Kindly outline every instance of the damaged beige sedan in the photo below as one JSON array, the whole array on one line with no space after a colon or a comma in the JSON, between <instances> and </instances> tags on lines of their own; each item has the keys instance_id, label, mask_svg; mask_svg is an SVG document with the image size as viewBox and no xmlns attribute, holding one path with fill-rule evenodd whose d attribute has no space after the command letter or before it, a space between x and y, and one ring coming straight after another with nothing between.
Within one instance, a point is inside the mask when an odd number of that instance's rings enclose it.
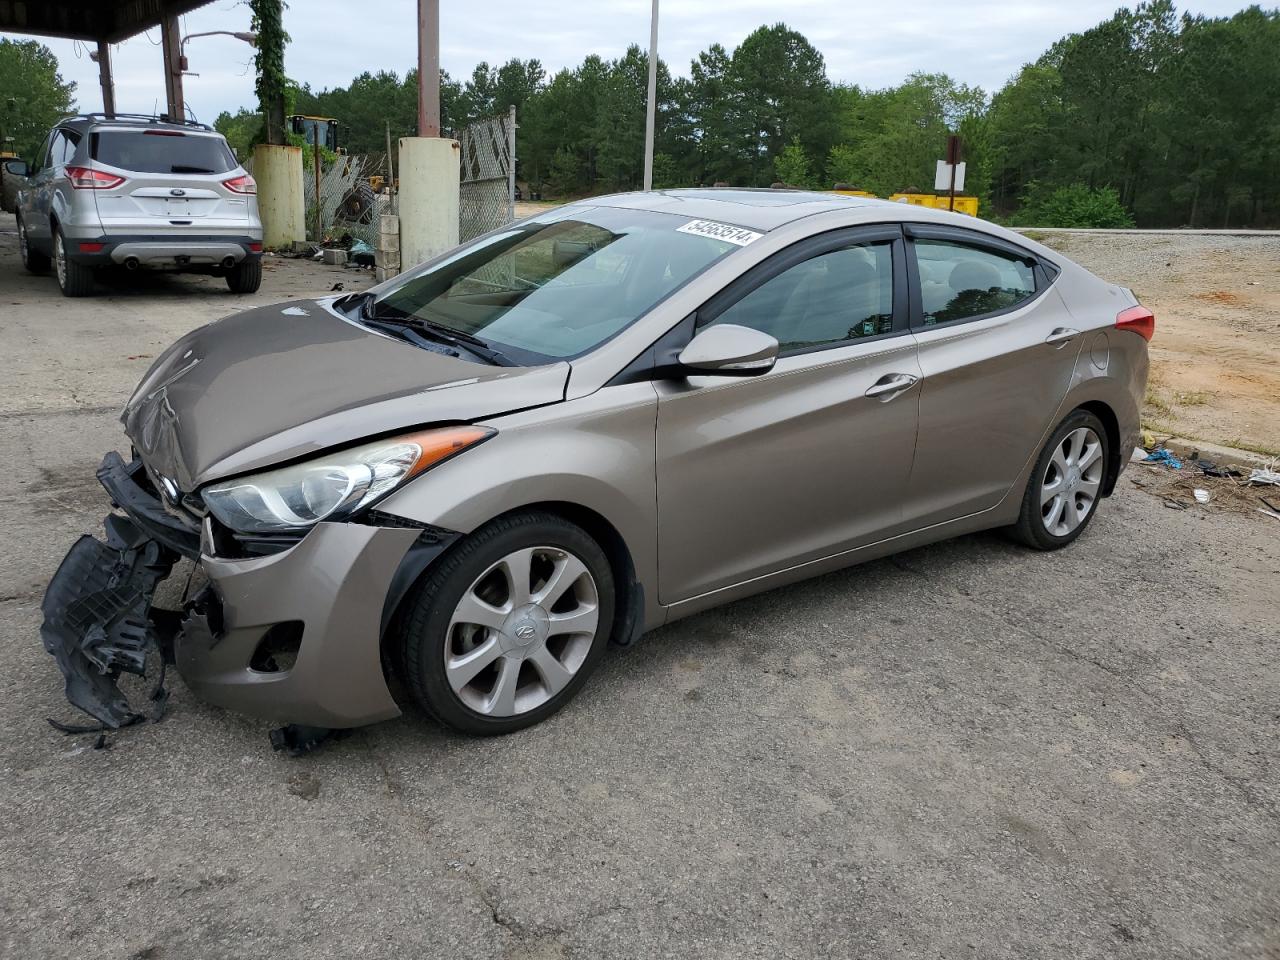
<instances>
[{"instance_id":1,"label":"damaged beige sedan","mask_svg":"<svg viewBox=\"0 0 1280 960\"><path fill-rule=\"evenodd\" d=\"M390 678L435 719L468 734L503 734L547 718L579 692L608 649L674 619L800 579L969 531L1004 526L1029 547L1054 550L1080 537L1113 487L1137 436L1153 317L1131 295L1028 239L973 218L876 201L790 191L700 190L623 195L579 202L491 233L368 291L255 309L192 331L159 357L123 411L130 455L109 454L98 473L114 505L104 541L87 536L75 544L45 594L43 640L63 671L70 700L110 728L142 715L116 682L159 658L174 664L194 693L229 709L280 722L276 745L302 749L335 730L384 720L400 713ZM181 610L160 611L153 592L186 558L201 571Z\"/></svg>"}]
</instances>

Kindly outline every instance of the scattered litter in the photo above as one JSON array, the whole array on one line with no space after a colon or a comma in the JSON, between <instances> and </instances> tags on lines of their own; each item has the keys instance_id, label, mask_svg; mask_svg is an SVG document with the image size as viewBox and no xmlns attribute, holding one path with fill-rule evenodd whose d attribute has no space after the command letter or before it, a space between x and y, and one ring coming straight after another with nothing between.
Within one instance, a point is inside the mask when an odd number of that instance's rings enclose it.
<instances>
[{"instance_id":1,"label":"scattered litter","mask_svg":"<svg viewBox=\"0 0 1280 960\"><path fill-rule=\"evenodd\" d=\"M1280 513L1275 513L1258 507L1257 512L1269 517L1273 519L1280 520Z\"/></svg>"},{"instance_id":2,"label":"scattered litter","mask_svg":"<svg viewBox=\"0 0 1280 960\"><path fill-rule=\"evenodd\" d=\"M1131 454L1130 463L1143 461L1147 458L1148 454L1147 450L1142 447L1134 447Z\"/></svg>"},{"instance_id":3,"label":"scattered litter","mask_svg":"<svg viewBox=\"0 0 1280 960\"><path fill-rule=\"evenodd\" d=\"M1231 467L1226 467L1207 459L1198 459L1195 465L1207 476L1222 478L1238 478L1244 476L1241 472Z\"/></svg>"},{"instance_id":4,"label":"scattered litter","mask_svg":"<svg viewBox=\"0 0 1280 960\"><path fill-rule=\"evenodd\" d=\"M1264 497L1259 496L1259 500L1267 507L1269 508L1277 514L1280 515L1280 507L1270 500Z\"/></svg>"},{"instance_id":5,"label":"scattered litter","mask_svg":"<svg viewBox=\"0 0 1280 960\"><path fill-rule=\"evenodd\" d=\"M1151 452L1144 458L1143 462L1161 464L1165 464L1175 469L1182 469L1182 461L1164 447L1159 447Z\"/></svg>"},{"instance_id":6,"label":"scattered litter","mask_svg":"<svg viewBox=\"0 0 1280 960\"><path fill-rule=\"evenodd\" d=\"M1189 509L1190 504L1166 496L1161 498L1164 506L1172 509L1183 510Z\"/></svg>"},{"instance_id":7,"label":"scattered litter","mask_svg":"<svg viewBox=\"0 0 1280 960\"><path fill-rule=\"evenodd\" d=\"M331 288L330 292L335 292L343 290L343 283L339 282L334 284Z\"/></svg>"},{"instance_id":8,"label":"scattered litter","mask_svg":"<svg viewBox=\"0 0 1280 960\"><path fill-rule=\"evenodd\" d=\"M1192 491L1196 501L1203 504L1209 502L1211 498L1209 491L1202 488L1197 488Z\"/></svg>"},{"instance_id":9,"label":"scattered litter","mask_svg":"<svg viewBox=\"0 0 1280 960\"><path fill-rule=\"evenodd\" d=\"M1249 483L1254 484L1273 485L1280 486L1280 472L1273 470L1254 468L1251 472L1249 478Z\"/></svg>"}]
</instances>

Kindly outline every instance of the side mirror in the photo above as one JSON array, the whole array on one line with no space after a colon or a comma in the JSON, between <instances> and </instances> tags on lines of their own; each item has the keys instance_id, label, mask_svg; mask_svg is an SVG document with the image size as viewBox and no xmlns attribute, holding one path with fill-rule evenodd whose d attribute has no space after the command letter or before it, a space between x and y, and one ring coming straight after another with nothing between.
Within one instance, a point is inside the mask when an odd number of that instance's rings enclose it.
<instances>
[{"instance_id":1,"label":"side mirror","mask_svg":"<svg viewBox=\"0 0 1280 960\"><path fill-rule=\"evenodd\" d=\"M678 356L678 363L687 373L726 376L757 376L768 372L774 367L780 347L777 339L760 331L734 324L712 325L696 335Z\"/></svg>"},{"instance_id":2,"label":"side mirror","mask_svg":"<svg viewBox=\"0 0 1280 960\"><path fill-rule=\"evenodd\" d=\"M4 171L15 176L26 178L30 176L30 170L26 161L18 158L12 158L4 161Z\"/></svg>"}]
</instances>

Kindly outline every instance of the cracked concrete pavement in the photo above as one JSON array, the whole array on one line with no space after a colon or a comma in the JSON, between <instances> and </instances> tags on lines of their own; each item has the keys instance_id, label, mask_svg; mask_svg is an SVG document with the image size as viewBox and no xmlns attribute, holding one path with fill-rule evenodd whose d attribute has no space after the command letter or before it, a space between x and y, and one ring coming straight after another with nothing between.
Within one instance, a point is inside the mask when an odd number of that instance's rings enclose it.
<instances>
[{"instance_id":1,"label":"cracked concrete pavement","mask_svg":"<svg viewBox=\"0 0 1280 960\"><path fill-rule=\"evenodd\" d=\"M202 705L174 678L172 710L164 722L111 735L108 750L49 729L44 717L71 718L56 668L38 642L42 587L77 534L97 531L106 505L92 473L104 451L122 443L114 414L150 357L189 327L255 303L321 290L360 275L296 263L274 264L259 296L236 299L217 280L161 279L107 289L95 300L63 301L50 280L20 273L10 219L0 219L0 310L6 341L0 372L0 512L5 548L0 554L0 723L0 955L164 960L267 957L616 958L1280 958L1280 523L1201 509L1174 512L1125 481L1078 545L1053 555L1028 553L994 534L966 537L760 596L671 626L611 655L578 700L542 726L503 739L471 740L444 733L415 710L298 760L271 753L262 724Z\"/></svg>"}]
</instances>

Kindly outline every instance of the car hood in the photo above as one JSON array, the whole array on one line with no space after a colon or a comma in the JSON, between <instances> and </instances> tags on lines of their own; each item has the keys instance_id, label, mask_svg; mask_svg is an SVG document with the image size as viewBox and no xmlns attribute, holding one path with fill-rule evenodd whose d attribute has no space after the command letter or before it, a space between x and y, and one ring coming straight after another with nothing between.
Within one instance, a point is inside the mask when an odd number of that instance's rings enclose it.
<instances>
[{"instance_id":1,"label":"car hood","mask_svg":"<svg viewBox=\"0 0 1280 960\"><path fill-rule=\"evenodd\" d=\"M327 299L298 301L259 308L227 317L185 335L158 358L130 399L121 418L130 439L149 467L189 493L210 480L262 468L393 431L438 423L463 422L562 401L571 366L564 362L535 367L498 367L433 352L371 330L341 315Z\"/></svg>"}]
</instances>

